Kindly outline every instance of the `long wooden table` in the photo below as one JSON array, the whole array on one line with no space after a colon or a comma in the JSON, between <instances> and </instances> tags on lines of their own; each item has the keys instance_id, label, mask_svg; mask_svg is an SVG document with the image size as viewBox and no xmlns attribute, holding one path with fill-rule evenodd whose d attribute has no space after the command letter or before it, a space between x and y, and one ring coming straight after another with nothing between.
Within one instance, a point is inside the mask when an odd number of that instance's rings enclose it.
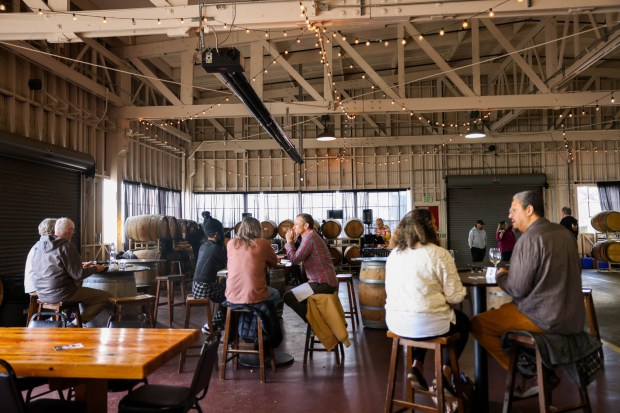
<instances>
[{"instance_id":1,"label":"long wooden table","mask_svg":"<svg viewBox=\"0 0 620 413\"><path fill-rule=\"evenodd\" d=\"M192 329L125 329L67 328L63 329L10 327L0 329L0 358L7 360L19 376L50 377L50 386L54 388L76 386L76 398L88 402L88 412L107 412L107 379L143 379L180 353L184 349L194 343L199 336L199 331ZM53 347L67 345L81 343L84 347L57 351Z\"/></svg>"}]
</instances>

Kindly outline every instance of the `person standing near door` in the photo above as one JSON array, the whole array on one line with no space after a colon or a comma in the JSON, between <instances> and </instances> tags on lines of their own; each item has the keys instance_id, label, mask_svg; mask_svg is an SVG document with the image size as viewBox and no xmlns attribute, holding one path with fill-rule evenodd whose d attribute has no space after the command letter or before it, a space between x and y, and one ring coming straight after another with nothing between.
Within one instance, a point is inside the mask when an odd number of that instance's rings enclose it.
<instances>
[{"instance_id":1,"label":"person standing near door","mask_svg":"<svg viewBox=\"0 0 620 413\"><path fill-rule=\"evenodd\" d=\"M572 216L572 212L571 208L567 207L563 207L561 214L562 218L561 219L560 224L570 231L573 236L577 239L578 233L578 221Z\"/></svg>"},{"instance_id":2,"label":"person standing near door","mask_svg":"<svg viewBox=\"0 0 620 413\"><path fill-rule=\"evenodd\" d=\"M472 258L472 262L476 263L483 262L486 254L487 235L484 229L484 224L483 220L477 220L475 226L470 230L468 238L468 244L471 252Z\"/></svg>"}]
</instances>

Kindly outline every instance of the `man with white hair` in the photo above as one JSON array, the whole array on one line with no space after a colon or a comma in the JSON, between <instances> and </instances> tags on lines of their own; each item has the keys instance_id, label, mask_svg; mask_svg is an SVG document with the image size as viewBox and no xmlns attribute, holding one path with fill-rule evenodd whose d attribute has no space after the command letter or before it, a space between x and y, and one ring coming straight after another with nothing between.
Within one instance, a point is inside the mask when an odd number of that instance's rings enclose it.
<instances>
[{"instance_id":1,"label":"man with white hair","mask_svg":"<svg viewBox=\"0 0 620 413\"><path fill-rule=\"evenodd\" d=\"M32 270L32 263L36 244L33 245L28 254L25 266L24 289L26 294L37 294L34 286L34 274ZM56 218L46 218L38 225L38 230L40 237L54 234L54 229L56 221Z\"/></svg>"},{"instance_id":2,"label":"man with white hair","mask_svg":"<svg viewBox=\"0 0 620 413\"><path fill-rule=\"evenodd\" d=\"M55 235L44 235L35 246L33 261L34 285L40 300L50 303L67 302L80 302L82 322L89 322L105 307L111 294L106 291L84 287L77 283L96 272L104 271L104 265L95 265L88 263L83 265L77 248L71 241L75 230L75 223L70 218L61 218L56 221L55 228Z\"/></svg>"}]
</instances>

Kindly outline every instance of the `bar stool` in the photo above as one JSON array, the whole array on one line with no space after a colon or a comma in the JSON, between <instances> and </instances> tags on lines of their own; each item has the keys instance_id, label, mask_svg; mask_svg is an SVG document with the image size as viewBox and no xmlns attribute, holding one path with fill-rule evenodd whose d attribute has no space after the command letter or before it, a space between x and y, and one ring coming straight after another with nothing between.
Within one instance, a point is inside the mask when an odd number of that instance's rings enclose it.
<instances>
[{"instance_id":1,"label":"bar stool","mask_svg":"<svg viewBox=\"0 0 620 413\"><path fill-rule=\"evenodd\" d=\"M122 321L123 307L126 306L139 307L142 313L146 314L149 318L148 323L150 327L154 327L154 308L156 297L148 294L143 294L139 295L126 297L112 297L107 300L112 303L113 307L111 319L116 318L117 321Z\"/></svg>"},{"instance_id":2,"label":"bar stool","mask_svg":"<svg viewBox=\"0 0 620 413\"><path fill-rule=\"evenodd\" d=\"M63 310L72 311L75 315L76 322L78 327L83 327L82 322L80 310L78 302L65 302L51 303L47 303L37 298L37 305L38 307L37 312L41 312L46 310L55 312L59 313Z\"/></svg>"},{"instance_id":3,"label":"bar stool","mask_svg":"<svg viewBox=\"0 0 620 413\"><path fill-rule=\"evenodd\" d=\"M306 337L304 350L304 354L303 365L307 365L308 355L311 360L315 351L321 352L325 352L329 351L325 347L315 348L314 345L317 344L321 344L320 340L316 338L313 332L310 324L308 322L306 333ZM344 362L345 355L344 352L344 346L342 342L339 342L334 350L336 361L336 365L341 366Z\"/></svg>"},{"instance_id":4,"label":"bar stool","mask_svg":"<svg viewBox=\"0 0 620 413\"><path fill-rule=\"evenodd\" d=\"M445 401L456 401L459 413L464 413L463 391L460 379L455 379L455 386L456 396L444 394L442 350L447 346L450 354L450 360L453 377L460 378L460 372L454 343L459 338L459 334L422 341L418 341L401 337L388 330L387 337L393 339L390 363L385 407L384 413L392 412L394 405L411 409L417 409L430 412L434 411L438 413L445 412ZM417 390L418 393L435 397L437 401L436 406L415 403L415 392L412 385L407 382L407 400L394 399L397 364L401 345L407 348L407 367L412 365L412 347L423 348L434 351L435 379L437 384L436 391L429 391Z\"/></svg>"},{"instance_id":5,"label":"bar stool","mask_svg":"<svg viewBox=\"0 0 620 413\"><path fill-rule=\"evenodd\" d=\"M537 376L537 380L539 388L539 408L540 412L562 412L576 410L581 408L585 413L592 413L588 392L586 386L578 386L581 404L561 407L552 406L551 396L552 388L547 379L541 356L535 341L531 336L522 334L516 332L507 334L507 339L511 344L509 370L505 389L503 411L505 413L510 412L511 408L516 374L518 370L517 367L518 354L519 348L525 348L534 350L536 358Z\"/></svg>"},{"instance_id":6,"label":"bar stool","mask_svg":"<svg viewBox=\"0 0 620 413\"><path fill-rule=\"evenodd\" d=\"M337 278L339 283L346 283L349 309L345 313L345 318L350 318L353 332L357 331L356 330L356 323L359 327L359 317L357 301L353 281L353 274L337 274Z\"/></svg>"},{"instance_id":7,"label":"bar stool","mask_svg":"<svg viewBox=\"0 0 620 413\"><path fill-rule=\"evenodd\" d=\"M164 305L168 306L169 325L172 327L174 312L174 306L185 305L185 301L174 303L174 284L179 282L183 300L186 296L185 291L185 277L181 270L181 265L180 261L171 261L171 268L176 263L178 266L179 273L175 274L165 275L156 277L156 300L154 315L155 320L157 320L158 311L158 307ZM163 302L160 302L161 290L162 285L165 285L167 290L167 301Z\"/></svg>"},{"instance_id":8,"label":"bar stool","mask_svg":"<svg viewBox=\"0 0 620 413\"><path fill-rule=\"evenodd\" d=\"M206 310L207 322L210 332L214 332L215 330L213 323L213 310L211 306L212 304L208 298L195 298L192 294L188 294L185 301L185 311L184 328L188 329L191 316L191 308L194 306L204 306ZM186 357L200 357L200 354L187 354L187 350L191 348L202 348L202 344L197 346L191 346L183 350L180 355L179 364L179 373L183 372ZM217 361L215 366L217 370Z\"/></svg>"},{"instance_id":9,"label":"bar stool","mask_svg":"<svg viewBox=\"0 0 620 413\"><path fill-rule=\"evenodd\" d=\"M593 301L592 292L592 288L582 288L584 302L586 314L586 318L588 323L588 330L591 336L600 342L601 340L595 309ZM601 359L604 360L604 354L603 347L601 347L600 352Z\"/></svg>"},{"instance_id":10,"label":"bar stool","mask_svg":"<svg viewBox=\"0 0 620 413\"><path fill-rule=\"evenodd\" d=\"M233 369L237 369L240 354L255 354L259 356L260 378L260 383L266 383L265 362L265 348L263 338L263 330L261 321L257 319L258 350L242 349L239 348L239 336L237 331L238 317L241 313L248 313L255 317L259 316L249 308L236 308L234 309L229 306L227 309L227 314L224 333L224 342L220 370L220 379L225 381L226 366L226 362L233 361ZM273 373L276 371L275 358L273 348L269 345L271 368ZM229 357L229 353L233 354ZM232 337L232 343L230 340Z\"/></svg>"},{"instance_id":11,"label":"bar stool","mask_svg":"<svg viewBox=\"0 0 620 413\"><path fill-rule=\"evenodd\" d=\"M26 322L26 326L28 326L31 319L33 315L37 312L38 306L38 296L35 291L34 293L30 293L29 301L29 305L27 317Z\"/></svg>"}]
</instances>

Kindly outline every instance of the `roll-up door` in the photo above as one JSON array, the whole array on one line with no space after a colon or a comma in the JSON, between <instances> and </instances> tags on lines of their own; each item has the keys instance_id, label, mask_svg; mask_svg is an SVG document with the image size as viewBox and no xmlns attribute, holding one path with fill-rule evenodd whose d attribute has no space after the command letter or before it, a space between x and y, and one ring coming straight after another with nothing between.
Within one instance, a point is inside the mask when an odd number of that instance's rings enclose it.
<instances>
[{"instance_id":1,"label":"roll-up door","mask_svg":"<svg viewBox=\"0 0 620 413\"><path fill-rule=\"evenodd\" d=\"M25 317L21 314L24 301L27 305L27 297L24 297L23 286L24 267L27 255L30 249L39 238L38 225L45 217L70 217L78 226L80 222L81 172L19 159L0 157L0 276L5 288L5 298L0 315L0 325L15 325L25 321ZM79 236L80 230L76 228L74 242L79 248L80 242Z\"/></svg>"},{"instance_id":2,"label":"roll-up door","mask_svg":"<svg viewBox=\"0 0 620 413\"><path fill-rule=\"evenodd\" d=\"M497 247L495 235L498 223L503 220L508 221L508 210L511 204L513 195L518 192L528 190L533 190L541 192L546 183L546 178L544 174L533 174L529 175L496 175L447 177L447 207L448 229L448 247L455 251L455 257L457 268L467 268L471 261L471 255L467 241L469 232L477 220L482 219L485 223L485 229L487 233L487 255L489 247Z\"/></svg>"}]
</instances>

